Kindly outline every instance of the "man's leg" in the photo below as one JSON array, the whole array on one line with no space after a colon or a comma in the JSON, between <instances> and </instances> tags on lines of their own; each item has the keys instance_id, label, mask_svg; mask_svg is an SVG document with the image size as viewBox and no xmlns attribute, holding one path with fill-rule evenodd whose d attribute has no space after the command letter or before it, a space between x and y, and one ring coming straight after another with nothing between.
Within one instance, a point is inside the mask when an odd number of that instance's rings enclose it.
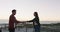
<instances>
[{"instance_id":1,"label":"man's leg","mask_svg":"<svg viewBox=\"0 0 60 32\"><path fill-rule=\"evenodd\" d=\"M9 32L15 32L15 29L9 29Z\"/></svg>"},{"instance_id":2,"label":"man's leg","mask_svg":"<svg viewBox=\"0 0 60 32\"><path fill-rule=\"evenodd\" d=\"M10 32L12 32L10 28L9 31Z\"/></svg>"},{"instance_id":3,"label":"man's leg","mask_svg":"<svg viewBox=\"0 0 60 32\"><path fill-rule=\"evenodd\" d=\"M1 28L0 31L1 32L2 32Z\"/></svg>"},{"instance_id":4,"label":"man's leg","mask_svg":"<svg viewBox=\"0 0 60 32\"><path fill-rule=\"evenodd\" d=\"M15 28L11 31L15 32Z\"/></svg>"}]
</instances>

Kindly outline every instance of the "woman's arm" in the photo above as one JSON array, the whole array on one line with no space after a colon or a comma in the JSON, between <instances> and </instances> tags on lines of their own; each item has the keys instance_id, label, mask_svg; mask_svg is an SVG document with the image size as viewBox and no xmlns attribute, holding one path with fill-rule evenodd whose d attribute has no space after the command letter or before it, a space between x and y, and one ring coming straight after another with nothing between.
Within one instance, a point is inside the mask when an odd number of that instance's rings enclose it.
<instances>
[{"instance_id":1,"label":"woman's arm","mask_svg":"<svg viewBox=\"0 0 60 32\"><path fill-rule=\"evenodd\" d=\"M29 20L31 21L26 21L29 22L33 22L33 20Z\"/></svg>"},{"instance_id":2,"label":"woman's arm","mask_svg":"<svg viewBox=\"0 0 60 32\"><path fill-rule=\"evenodd\" d=\"M26 22L33 22L35 18L33 19Z\"/></svg>"}]
</instances>

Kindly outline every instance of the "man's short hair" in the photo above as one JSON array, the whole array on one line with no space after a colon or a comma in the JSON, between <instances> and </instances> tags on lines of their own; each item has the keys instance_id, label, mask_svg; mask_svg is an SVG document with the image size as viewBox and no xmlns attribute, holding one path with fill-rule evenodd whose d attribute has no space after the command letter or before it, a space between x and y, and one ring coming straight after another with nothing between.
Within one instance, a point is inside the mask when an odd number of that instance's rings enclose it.
<instances>
[{"instance_id":1,"label":"man's short hair","mask_svg":"<svg viewBox=\"0 0 60 32\"><path fill-rule=\"evenodd\" d=\"M13 8L12 12L16 12L15 8L14 10Z\"/></svg>"}]
</instances>

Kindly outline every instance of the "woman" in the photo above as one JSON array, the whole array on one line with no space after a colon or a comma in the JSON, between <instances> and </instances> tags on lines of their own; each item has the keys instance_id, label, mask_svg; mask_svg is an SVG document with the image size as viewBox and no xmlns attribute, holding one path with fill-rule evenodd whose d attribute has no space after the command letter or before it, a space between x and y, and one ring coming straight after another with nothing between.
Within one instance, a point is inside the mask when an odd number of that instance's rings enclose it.
<instances>
[{"instance_id":1,"label":"woman","mask_svg":"<svg viewBox=\"0 0 60 32\"><path fill-rule=\"evenodd\" d=\"M34 13L35 18L32 20L26 22L33 22L34 27L35 31L36 32L40 32L40 26L38 14L39 13L35 12Z\"/></svg>"}]
</instances>

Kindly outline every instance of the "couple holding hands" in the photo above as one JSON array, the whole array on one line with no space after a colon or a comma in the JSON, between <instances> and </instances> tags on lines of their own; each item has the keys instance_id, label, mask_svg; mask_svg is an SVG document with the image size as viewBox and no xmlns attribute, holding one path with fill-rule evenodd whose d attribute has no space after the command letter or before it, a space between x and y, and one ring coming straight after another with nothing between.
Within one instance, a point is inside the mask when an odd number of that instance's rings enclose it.
<instances>
[{"instance_id":1,"label":"couple holding hands","mask_svg":"<svg viewBox=\"0 0 60 32\"><path fill-rule=\"evenodd\" d=\"M33 22L34 27L34 31L36 32L40 32L40 26L38 14L37 12L34 12L34 16L35 18L29 21L17 21L14 15L16 15L16 10L14 9L13 8L12 13L9 18L9 32L15 32L15 29L14 24L27 22Z\"/></svg>"}]
</instances>

